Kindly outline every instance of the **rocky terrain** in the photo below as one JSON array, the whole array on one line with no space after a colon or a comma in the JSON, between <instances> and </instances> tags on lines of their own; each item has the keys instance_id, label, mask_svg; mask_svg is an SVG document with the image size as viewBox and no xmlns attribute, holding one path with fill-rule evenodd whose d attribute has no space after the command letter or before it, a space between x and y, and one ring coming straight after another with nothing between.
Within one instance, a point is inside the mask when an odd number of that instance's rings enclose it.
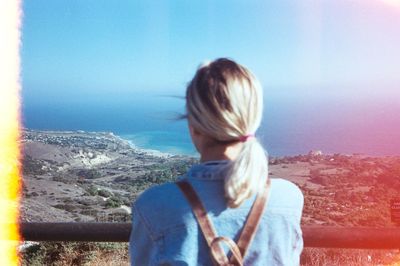
<instances>
[{"instance_id":1,"label":"rocky terrain","mask_svg":"<svg viewBox=\"0 0 400 266\"><path fill-rule=\"evenodd\" d=\"M319 152L311 152L307 155L303 155L271 159L270 164L270 175L282 177L290 180L297 184L304 194L305 202L302 219L302 225L321 225L355 227L365 226L376 227L388 227L397 226L391 221L390 206L390 200L400 198L400 157L380 157L376 158L359 155L343 155L339 154L329 155L323 155Z\"/></svg>"},{"instance_id":2,"label":"rocky terrain","mask_svg":"<svg viewBox=\"0 0 400 266\"><path fill-rule=\"evenodd\" d=\"M23 183L22 220L30 221L130 221L130 204L144 189L154 184L172 181L178 176L186 172L191 165L198 161L194 158L157 153L138 149L126 141L110 133L43 131L24 130L21 142L24 150L23 169ZM270 176L284 178L296 183L305 194L305 204L302 223L308 225L363 226L394 226L390 219L390 200L400 197L400 157L383 157L375 158L359 155L325 155L320 152L311 152L306 155L276 158L270 158Z\"/></svg>"},{"instance_id":3,"label":"rocky terrain","mask_svg":"<svg viewBox=\"0 0 400 266\"><path fill-rule=\"evenodd\" d=\"M195 159L158 153L137 149L128 142L110 133L93 133L80 131L76 132L42 131L25 130L22 135L23 159L23 197L21 209L23 221L38 222L42 221L51 222L61 221L65 222L76 221L130 221L130 205L140 192L151 184L164 182L184 173L190 165L194 163Z\"/></svg>"}]
</instances>

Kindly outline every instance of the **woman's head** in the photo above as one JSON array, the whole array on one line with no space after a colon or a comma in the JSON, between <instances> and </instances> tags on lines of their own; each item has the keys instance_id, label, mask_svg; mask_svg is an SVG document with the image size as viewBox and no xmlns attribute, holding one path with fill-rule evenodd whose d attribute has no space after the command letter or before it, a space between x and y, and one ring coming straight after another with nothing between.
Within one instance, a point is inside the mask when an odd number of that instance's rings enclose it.
<instances>
[{"instance_id":1,"label":"woman's head","mask_svg":"<svg viewBox=\"0 0 400 266\"><path fill-rule=\"evenodd\" d=\"M268 172L265 152L255 137L253 137L261 122L263 109L263 98L261 85L253 74L246 68L229 59L221 58L200 67L187 87L186 96L186 103L187 117L191 126L197 131L211 139L210 145L217 143L224 143L228 145L242 142L241 150L236 158L227 165L225 183L225 194L229 207L237 207L260 187L260 182L264 181Z\"/></svg>"},{"instance_id":2,"label":"woman's head","mask_svg":"<svg viewBox=\"0 0 400 266\"><path fill-rule=\"evenodd\" d=\"M197 70L196 74L188 86L186 94L186 106L188 118L192 126L204 134L220 141L233 141L238 140L243 136L254 134L259 126L261 121L263 105L262 96L262 89L258 81L251 72L242 66L229 59L221 58L202 66Z\"/></svg>"}]
</instances>

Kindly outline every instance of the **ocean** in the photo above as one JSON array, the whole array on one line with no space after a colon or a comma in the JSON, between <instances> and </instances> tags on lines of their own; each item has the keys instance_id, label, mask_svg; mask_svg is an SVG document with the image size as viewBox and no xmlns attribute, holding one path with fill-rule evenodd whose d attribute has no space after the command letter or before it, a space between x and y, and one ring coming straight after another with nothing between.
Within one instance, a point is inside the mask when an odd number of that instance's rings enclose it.
<instances>
[{"instance_id":1,"label":"ocean","mask_svg":"<svg viewBox=\"0 0 400 266\"><path fill-rule=\"evenodd\" d=\"M283 93L276 95L266 95L263 122L256 135L271 156L279 156L305 154L312 150L320 150L324 153L361 154L376 156L383 156L400 155L400 103L397 98L389 97L340 97L336 95L327 95L323 97L313 97L309 95L288 95ZM187 127L186 121L177 119L179 115L184 113L184 100L178 97L155 94L143 93L124 97L99 98L88 100L84 98L71 100L61 99L54 99L47 101L39 101L32 99L24 99L22 109L23 126L27 128L45 130L65 130L108 131L130 141L137 147L175 154L196 155L196 151L191 142Z\"/></svg>"}]
</instances>

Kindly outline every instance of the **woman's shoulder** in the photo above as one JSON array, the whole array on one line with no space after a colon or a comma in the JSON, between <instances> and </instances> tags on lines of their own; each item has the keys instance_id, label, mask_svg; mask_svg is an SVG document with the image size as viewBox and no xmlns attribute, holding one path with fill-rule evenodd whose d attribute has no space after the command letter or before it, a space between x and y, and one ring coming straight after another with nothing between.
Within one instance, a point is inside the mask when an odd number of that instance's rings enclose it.
<instances>
[{"instance_id":1,"label":"woman's shoulder","mask_svg":"<svg viewBox=\"0 0 400 266\"><path fill-rule=\"evenodd\" d=\"M280 178L271 178L271 186L270 203L272 207L289 209L287 208L298 210L302 210L304 202L304 197L302 192L298 186L292 182L288 180Z\"/></svg>"},{"instance_id":2,"label":"woman's shoulder","mask_svg":"<svg viewBox=\"0 0 400 266\"><path fill-rule=\"evenodd\" d=\"M151 227L156 231L159 231L172 226L183 223L190 218L191 210L184 197L175 183L166 183L154 186L144 191L135 201L132 206L133 216L139 216Z\"/></svg>"},{"instance_id":3,"label":"woman's shoulder","mask_svg":"<svg viewBox=\"0 0 400 266\"><path fill-rule=\"evenodd\" d=\"M181 199L181 195L178 193L178 188L174 182L170 182L162 184L153 186L147 189L141 193L134 203L135 207L140 208L156 207L160 207L166 203L170 202L177 198Z\"/></svg>"},{"instance_id":4,"label":"woman's shoulder","mask_svg":"<svg viewBox=\"0 0 400 266\"><path fill-rule=\"evenodd\" d=\"M283 190L287 192L298 196L302 196L302 193L299 187L294 183L286 179L280 178L271 178L271 183L274 188L279 190Z\"/></svg>"},{"instance_id":5,"label":"woman's shoulder","mask_svg":"<svg viewBox=\"0 0 400 266\"><path fill-rule=\"evenodd\" d=\"M154 185L146 189L141 193L137 199L137 201L143 201L151 199L154 195L161 195L171 190L174 185L175 187L175 183L169 182L166 183Z\"/></svg>"}]
</instances>

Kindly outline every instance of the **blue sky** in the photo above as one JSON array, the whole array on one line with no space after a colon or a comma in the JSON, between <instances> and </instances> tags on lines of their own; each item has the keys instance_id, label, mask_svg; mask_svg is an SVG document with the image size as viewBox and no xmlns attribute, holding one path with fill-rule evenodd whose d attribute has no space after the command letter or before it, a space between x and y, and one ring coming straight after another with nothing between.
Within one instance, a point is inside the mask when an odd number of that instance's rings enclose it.
<instances>
[{"instance_id":1,"label":"blue sky","mask_svg":"<svg viewBox=\"0 0 400 266\"><path fill-rule=\"evenodd\" d=\"M400 149L399 111L400 105L400 7L400 0L339 0L325 1L303 0L299 1L237 0L200 1L194 0L137 1L131 0L24 0L23 5L24 15L22 37L22 93L24 125L30 128L101 131L131 134L139 132L175 132L179 139L186 129L185 122L170 123L176 112L184 113L184 101L159 96L166 95L184 96L185 86L201 62L220 57L230 57L249 67L263 83L265 95L265 112L260 136L272 154L292 154L308 152L311 148L332 152L363 152L371 154L397 154Z\"/></svg>"},{"instance_id":2,"label":"blue sky","mask_svg":"<svg viewBox=\"0 0 400 266\"><path fill-rule=\"evenodd\" d=\"M23 94L27 102L36 100L53 101L57 98L68 99L93 96L114 97L116 92L125 93L145 91L182 94L186 83L192 76L198 64L205 60L220 57L230 57L249 67L260 79L266 88L290 88L298 95L314 89L313 93L323 93L321 88L330 87L349 93L349 88L359 95L359 89L371 92L379 87L380 93L400 84L400 5L389 5L377 0L349 1L227 1L163 1L47 0L24 0L24 15L22 57L23 79Z\"/></svg>"}]
</instances>

